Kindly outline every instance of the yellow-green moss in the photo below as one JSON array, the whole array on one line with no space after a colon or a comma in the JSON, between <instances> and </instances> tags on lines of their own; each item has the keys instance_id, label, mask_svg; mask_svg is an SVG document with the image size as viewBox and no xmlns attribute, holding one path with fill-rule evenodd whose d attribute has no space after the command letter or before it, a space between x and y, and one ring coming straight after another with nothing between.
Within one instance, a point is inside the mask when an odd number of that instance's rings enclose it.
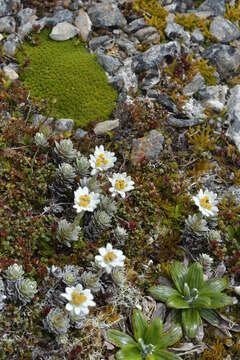
<instances>
[{"instance_id":1,"label":"yellow-green moss","mask_svg":"<svg viewBox=\"0 0 240 360\"><path fill-rule=\"evenodd\" d=\"M34 46L29 43L23 45L24 52L18 52L18 62L23 63L27 56L31 63L26 67L21 76L25 87L30 89L30 96L36 100L47 99L49 103L54 99L57 101L53 111L53 115L59 118L73 118L78 126L86 126L90 121L99 120L105 120L109 118L116 105L117 93L108 83L106 74L97 61L95 55L89 54L82 44L78 43L75 39L67 41L61 42L54 41L49 38L47 29L40 34L40 46Z\"/></svg>"},{"instance_id":2,"label":"yellow-green moss","mask_svg":"<svg viewBox=\"0 0 240 360\"><path fill-rule=\"evenodd\" d=\"M224 17L234 23L238 21L239 21L240 17L240 1L237 1L235 5L231 7L229 4L226 4L226 11L224 15Z\"/></svg>"},{"instance_id":3,"label":"yellow-green moss","mask_svg":"<svg viewBox=\"0 0 240 360\"><path fill-rule=\"evenodd\" d=\"M159 5L158 0L136 0L134 4L134 9L138 12L142 12L145 19L148 25L152 26L157 28L160 34L161 40L165 39L164 30L166 26L166 19L168 15L168 11L166 9Z\"/></svg>"},{"instance_id":4,"label":"yellow-green moss","mask_svg":"<svg viewBox=\"0 0 240 360\"><path fill-rule=\"evenodd\" d=\"M209 30L210 25L210 21L203 18L200 18L194 14L186 14L188 15L176 13L176 17L175 20L179 25L183 26L186 31L193 32L196 28L200 28L203 34L207 40L211 41L212 37Z\"/></svg>"}]
</instances>

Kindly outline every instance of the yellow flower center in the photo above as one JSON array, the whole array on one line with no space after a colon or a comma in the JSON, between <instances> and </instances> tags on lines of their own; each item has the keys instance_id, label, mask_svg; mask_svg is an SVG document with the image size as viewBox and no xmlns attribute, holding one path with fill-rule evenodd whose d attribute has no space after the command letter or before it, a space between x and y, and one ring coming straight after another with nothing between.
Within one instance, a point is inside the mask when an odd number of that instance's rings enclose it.
<instances>
[{"instance_id":1,"label":"yellow flower center","mask_svg":"<svg viewBox=\"0 0 240 360\"><path fill-rule=\"evenodd\" d=\"M78 202L81 207L87 207L89 205L91 198L89 195L80 195L79 198Z\"/></svg>"},{"instance_id":2,"label":"yellow flower center","mask_svg":"<svg viewBox=\"0 0 240 360\"><path fill-rule=\"evenodd\" d=\"M113 251L109 251L104 257L105 262L108 263L114 261L117 257Z\"/></svg>"},{"instance_id":3,"label":"yellow flower center","mask_svg":"<svg viewBox=\"0 0 240 360\"><path fill-rule=\"evenodd\" d=\"M126 185L124 180L122 179L118 180L115 182L115 188L118 190L124 190Z\"/></svg>"},{"instance_id":4,"label":"yellow flower center","mask_svg":"<svg viewBox=\"0 0 240 360\"><path fill-rule=\"evenodd\" d=\"M75 291L72 292L72 300L69 302L73 305L79 306L84 303L87 299L86 295L75 290Z\"/></svg>"},{"instance_id":5,"label":"yellow flower center","mask_svg":"<svg viewBox=\"0 0 240 360\"><path fill-rule=\"evenodd\" d=\"M96 166L99 167L103 165L108 165L109 161L109 160L104 157L104 154L100 154L98 158L96 160Z\"/></svg>"},{"instance_id":6,"label":"yellow flower center","mask_svg":"<svg viewBox=\"0 0 240 360\"><path fill-rule=\"evenodd\" d=\"M200 205L205 208L209 210L213 207L212 206L209 200L209 196L205 195L206 196L203 196L200 202Z\"/></svg>"}]
</instances>

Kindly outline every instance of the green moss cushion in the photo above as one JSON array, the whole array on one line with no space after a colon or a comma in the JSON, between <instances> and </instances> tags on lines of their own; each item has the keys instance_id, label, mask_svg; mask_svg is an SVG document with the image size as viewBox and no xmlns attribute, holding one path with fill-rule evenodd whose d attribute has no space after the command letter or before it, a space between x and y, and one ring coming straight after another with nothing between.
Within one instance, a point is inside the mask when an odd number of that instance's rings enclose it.
<instances>
[{"instance_id":1,"label":"green moss cushion","mask_svg":"<svg viewBox=\"0 0 240 360\"><path fill-rule=\"evenodd\" d=\"M77 126L85 127L91 121L109 119L115 106L118 95L116 91L108 84L107 77L104 71L97 62L95 55L89 54L82 44L79 44L75 39L62 42L53 41L49 37L49 30L44 30L40 35L40 46L34 46L29 43L23 45L24 52L19 51L18 56L19 63L23 63L26 58L29 58L30 62L20 77L26 87L30 89L30 96L35 100L47 99L49 103L56 97L57 102L52 115L61 118L70 118L74 119Z\"/></svg>"}]
</instances>

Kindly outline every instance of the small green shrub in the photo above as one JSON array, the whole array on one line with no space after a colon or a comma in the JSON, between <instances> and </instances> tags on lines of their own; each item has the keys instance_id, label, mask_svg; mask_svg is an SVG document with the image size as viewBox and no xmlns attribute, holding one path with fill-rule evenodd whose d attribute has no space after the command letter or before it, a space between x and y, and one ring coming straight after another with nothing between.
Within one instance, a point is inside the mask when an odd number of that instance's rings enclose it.
<instances>
[{"instance_id":1,"label":"small green shrub","mask_svg":"<svg viewBox=\"0 0 240 360\"><path fill-rule=\"evenodd\" d=\"M22 65L27 57L31 63L24 70L21 76L25 87L30 89L30 93L33 99L39 100L46 99L49 103L56 99L56 104L53 110L53 115L59 118L73 118L78 126L85 126L91 121L108 119L115 107L117 98L117 92L108 84L107 77L104 71L97 62L95 55L89 54L82 44L75 40L60 42L54 41L49 38L49 31L45 30L39 35L40 45L36 46L26 42L23 46L23 51L19 51L18 56L18 60Z\"/></svg>"},{"instance_id":2,"label":"small green shrub","mask_svg":"<svg viewBox=\"0 0 240 360\"><path fill-rule=\"evenodd\" d=\"M212 279L204 282L202 266L197 262L193 263L188 269L181 263L176 260L170 268L170 274L176 289L166 286L157 286L149 288L149 293L157 300L165 302L168 307L175 309L176 313L181 316L182 325L186 334L189 338L195 338L197 334L198 328L202 323L201 317L213 325L219 325L219 320L217 315L213 309L217 309L229 305L233 304L232 298L221 292L227 288L227 282L225 278L217 279Z\"/></svg>"},{"instance_id":3,"label":"small green shrub","mask_svg":"<svg viewBox=\"0 0 240 360\"><path fill-rule=\"evenodd\" d=\"M117 330L108 330L108 337L113 344L120 348L116 355L116 360L180 360L180 357L167 351L166 348L175 344L182 336L181 326L178 324L174 325L167 333L163 334L163 326L160 318L156 318L148 325L145 317L141 311L136 309L133 311L132 324L134 334L134 338L124 333Z\"/></svg>"}]
</instances>

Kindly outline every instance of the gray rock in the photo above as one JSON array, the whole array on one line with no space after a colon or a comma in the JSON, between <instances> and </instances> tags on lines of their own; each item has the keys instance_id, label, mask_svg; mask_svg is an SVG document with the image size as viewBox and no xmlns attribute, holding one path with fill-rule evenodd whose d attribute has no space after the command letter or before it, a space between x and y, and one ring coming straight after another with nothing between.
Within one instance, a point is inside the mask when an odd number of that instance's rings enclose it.
<instances>
[{"instance_id":1,"label":"gray rock","mask_svg":"<svg viewBox=\"0 0 240 360\"><path fill-rule=\"evenodd\" d=\"M64 22L72 23L73 21L73 13L67 9L60 9L55 12L53 17L47 18L48 19L47 24L51 26L53 26L59 23Z\"/></svg>"},{"instance_id":2,"label":"gray rock","mask_svg":"<svg viewBox=\"0 0 240 360\"><path fill-rule=\"evenodd\" d=\"M143 161L156 160L158 159L160 154L163 149L164 141L165 141L164 137L159 131L155 130L151 130L148 135L144 136L143 138L135 139L133 141L131 155L131 161L134 166L140 165Z\"/></svg>"},{"instance_id":3,"label":"gray rock","mask_svg":"<svg viewBox=\"0 0 240 360\"><path fill-rule=\"evenodd\" d=\"M161 74L158 68L151 68L153 69L149 69L145 72L144 77L141 81L139 85L140 88L144 90L148 90L153 88L154 87L158 84L160 80Z\"/></svg>"},{"instance_id":4,"label":"gray rock","mask_svg":"<svg viewBox=\"0 0 240 360\"><path fill-rule=\"evenodd\" d=\"M197 28L193 31L192 36L192 41L198 43L203 43L205 39L200 29L198 28Z\"/></svg>"},{"instance_id":5,"label":"gray rock","mask_svg":"<svg viewBox=\"0 0 240 360\"><path fill-rule=\"evenodd\" d=\"M230 76L236 74L239 68L240 64L240 50L232 47L232 46L220 44L216 44L216 45L211 46L204 51L202 55L204 58L209 60L211 64L212 64L217 67L217 69L220 75L223 79L227 79Z\"/></svg>"},{"instance_id":6,"label":"gray rock","mask_svg":"<svg viewBox=\"0 0 240 360\"><path fill-rule=\"evenodd\" d=\"M0 32L7 33L11 34L11 33L15 32L16 26L16 22L13 16L7 16L5 17L0 18Z\"/></svg>"},{"instance_id":7,"label":"gray rock","mask_svg":"<svg viewBox=\"0 0 240 360\"><path fill-rule=\"evenodd\" d=\"M236 85L231 91L231 95L228 101L227 106L227 112L226 117L228 124L229 122L229 127L226 134L235 144L239 151L240 151L240 85Z\"/></svg>"},{"instance_id":8,"label":"gray rock","mask_svg":"<svg viewBox=\"0 0 240 360\"><path fill-rule=\"evenodd\" d=\"M21 3L21 0L0 0L0 17L3 16L15 14L19 8Z\"/></svg>"},{"instance_id":9,"label":"gray rock","mask_svg":"<svg viewBox=\"0 0 240 360\"><path fill-rule=\"evenodd\" d=\"M145 38L142 42L143 46L145 44L156 44L160 42L160 36L159 32L156 32L152 34Z\"/></svg>"},{"instance_id":10,"label":"gray rock","mask_svg":"<svg viewBox=\"0 0 240 360\"><path fill-rule=\"evenodd\" d=\"M121 28L125 26L127 22L126 20L119 9L118 9L117 5L109 0L105 0L105 1L99 4L96 4L89 9L88 13L94 27L98 28L119 27Z\"/></svg>"},{"instance_id":11,"label":"gray rock","mask_svg":"<svg viewBox=\"0 0 240 360\"><path fill-rule=\"evenodd\" d=\"M105 71L112 75L114 75L122 65L122 63L118 58L100 53L97 53L97 59L99 64L103 67Z\"/></svg>"},{"instance_id":12,"label":"gray rock","mask_svg":"<svg viewBox=\"0 0 240 360\"><path fill-rule=\"evenodd\" d=\"M20 40L19 39L15 34L10 34L7 38L7 40L5 41L3 46L5 54L12 56L14 56L17 50L18 45Z\"/></svg>"},{"instance_id":13,"label":"gray rock","mask_svg":"<svg viewBox=\"0 0 240 360\"><path fill-rule=\"evenodd\" d=\"M40 114L34 114L33 117L32 121L33 123L33 127L39 127L44 124L44 125L48 125L48 126L52 125L54 119L52 118L50 118L46 119L46 117Z\"/></svg>"},{"instance_id":14,"label":"gray rock","mask_svg":"<svg viewBox=\"0 0 240 360\"><path fill-rule=\"evenodd\" d=\"M151 68L158 67L166 56L173 58L179 57L181 52L181 48L179 43L177 42L179 41L173 41L165 44L152 46L150 49L141 54L135 56L134 58L134 62L133 66L136 73L140 73L147 70Z\"/></svg>"},{"instance_id":15,"label":"gray rock","mask_svg":"<svg viewBox=\"0 0 240 360\"><path fill-rule=\"evenodd\" d=\"M6 77L11 80L13 81L18 79L19 76L18 75L14 69L13 70L11 66L4 66L3 69L3 71Z\"/></svg>"},{"instance_id":16,"label":"gray rock","mask_svg":"<svg viewBox=\"0 0 240 360\"><path fill-rule=\"evenodd\" d=\"M183 89L183 94L186 96L191 96L196 93L205 86L205 81L203 77L199 71L193 78L190 83L187 84Z\"/></svg>"},{"instance_id":17,"label":"gray rock","mask_svg":"<svg viewBox=\"0 0 240 360\"><path fill-rule=\"evenodd\" d=\"M18 28L18 34L21 39L21 40L25 38L24 37L28 34L31 33L35 25L35 21L31 21L29 22L28 22L22 25Z\"/></svg>"},{"instance_id":18,"label":"gray rock","mask_svg":"<svg viewBox=\"0 0 240 360\"><path fill-rule=\"evenodd\" d=\"M67 22L61 22L63 23L58 23L58 24L54 26L49 36L50 36L51 39L58 41L64 41L70 39L74 37L78 34L78 29L74 26L71 24Z\"/></svg>"},{"instance_id":19,"label":"gray rock","mask_svg":"<svg viewBox=\"0 0 240 360\"><path fill-rule=\"evenodd\" d=\"M73 128L74 122L74 120L70 119L60 119L55 122L55 131L63 133L66 132L71 132Z\"/></svg>"},{"instance_id":20,"label":"gray rock","mask_svg":"<svg viewBox=\"0 0 240 360\"><path fill-rule=\"evenodd\" d=\"M133 33L147 26L145 22L145 19L144 18L140 18L138 19L137 19L133 21L124 28L124 30L128 33Z\"/></svg>"},{"instance_id":21,"label":"gray rock","mask_svg":"<svg viewBox=\"0 0 240 360\"><path fill-rule=\"evenodd\" d=\"M78 15L75 20L75 25L79 30L80 35L83 40L83 41L87 41L92 28L92 23L87 13L82 9L81 9L78 14Z\"/></svg>"},{"instance_id":22,"label":"gray rock","mask_svg":"<svg viewBox=\"0 0 240 360\"><path fill-rule=\"evenodd\" d=\"M240 37L240 31L239 31L237 26L235 25L230 21L219 16L212 21L210 28L210 32L213 37L218 41L223 43L227 43L237 39Z\"/></svg>"},{"instance_id":23,"label":"gray rock","mask_svg":"<svg viewBox=\"0 0 240 360\"><path fill-rule=\"evenodd\" d=\"M23 8L25 9L21 9L18 13L17 16L20 22L20 26L21 25L25 24L34 20L36 20L36 10L34 10L30 8Z\"/></svg>"},{"instance_id":24,"label":"gray rock","mask_svg":"<svg viewBox=\"0 0 240 360\"><path fill-rule=\"evenodd\" d=\"M106 48L106 44L107 45L111 44L112 45L114 44L114 40L109 37L111 36L105 35L103 36L101 36L91 39L89 43L89 46L92 51L96 51L99 47L103 47Z\"/></svg>"},{"instance_id":25,"label":"gray rock","mask_svg":"<svg viewBox=\"0 0 240 360\"><path fill-rule=\"evenodd\" d=\"M228 90L228 86L224 85L219 85L215 86L208 86L204 89L199 91L198 96L198 97L202 102L205 107L217 112L221 112L224 108L226 101L226 97Z\"/></svg>"},{"instance_id":26,"label":"gray rock","mask_svg":"<svg viewBox=\"0 0 240 360\"><path fill-rule=\"evenodd\" d=\"M204 112L205 109L200 102L193 98L190 98L182 107L183 114L190 119L195 119L197 118L201 120L204 119L206 119L206 115Z\"/></svg>"},{"instance_id":27,"label":"gray rock","mask_svg":"<svg viewBox=\"0 0 240 360\"><path fill-rule=\"evenodd\" d=\"M77 140L81 140L87 135L87 131L84 130L80 128L78 128L75 133L75 137Z\"/></svg>"},{"instance_id":28,"label":"gray rock","mask_svg":"<svg viewBox=\"0 0 240 360\"><path fill-rule=\"evenodd\" d=\"M176 40L176 38L182 38L186 44L190 42L190 37L189 33L186 32L182 26L176 23L172 22L168 22L166 27L164 31L167 37L170 39Z\"/></svg>"},{"instance_id":29,"label":"gray rock","mask_svg":"<svg viewBox=\"0 0 240 360\"><path fill-rule=\"evenodd\" d=\"M145 27L137 31L134 35L136 36L138 40L142 42L143 41L151 35L155 33L157 33L157 29L155 27L147 26L149 27Z\"/></svg>"},{"instance_id":30,"label":"gray rock","mask_svg":"<svg viewBox=\"0 0 240 360\"><path fill-rule=\"evenodd\" d=\"M128 92L130 89L134 91L134 94L137 90L138 88L138 81L136 76L132 69L132 58L128 58L124 60L123 61L123 66L118 70L116 74L109 82L113 85L120 91L124 89Z\"/></svg>"},{"instance_id":31,"label":"gray rock","mask_svg":"<svg viewBox=\"0 0 240 360\"><path fill-rule=\"evenodd\" d=\"M196 126L202 123L204 121L202 120L197 118L191 119L181 118L177 118L172 115L169 115L167 121L167 123L171 126L178 128L184 128Z\"/></svg>"},{"instance_id":32,"label":"gray rock","mask_svg":"<svg viewBox=\"0 0 240 360\"><path fill-rule=\"evenodd\" d=\"M224 15L224 14L226 10L225 4L225 0L205 0L198 8L197 10L201 12L209 12L213 15L217 16L220 15Z\"/></svg>"},{"instance_id":33,"label":"gray rock","mask_svg":"<svg viewBox=\"0 0 240 360\"><path fill-rule=\"evenodd\" d=\"M125 38L121 38L116 40L116 44L120 47L119 48L126 52L128 56L130 56L135 55L137 51L135 46L134 43L129 40Z\"/></svg>"},{"instance_id":34,"label":"gray rock","mask_svg":"<svg viewBox=\"0 0 240 360\"><path fill-rule=\"evenodd\" d=\"M117 120L109 120L102 122L99 123L95 126L94 131L94 132L97 136L105 134L110 131L115 129L119 127L119 119L115 119Z\"/></svg>"},{"instance_id":35,"label":"gray rock","mask_svg":"<svg viewBox=\"0 0 240 360\"><path fill-rule=\"evenodd\" d=\"M157 100L157 102L163 106L171 112L174 113L178 113L178 112L177 108L175 104L172 100L170 96L165 94L161 94L157 91L155 90L151 90L147 92L149 97Z\"/></svg>"}]
</instances>

